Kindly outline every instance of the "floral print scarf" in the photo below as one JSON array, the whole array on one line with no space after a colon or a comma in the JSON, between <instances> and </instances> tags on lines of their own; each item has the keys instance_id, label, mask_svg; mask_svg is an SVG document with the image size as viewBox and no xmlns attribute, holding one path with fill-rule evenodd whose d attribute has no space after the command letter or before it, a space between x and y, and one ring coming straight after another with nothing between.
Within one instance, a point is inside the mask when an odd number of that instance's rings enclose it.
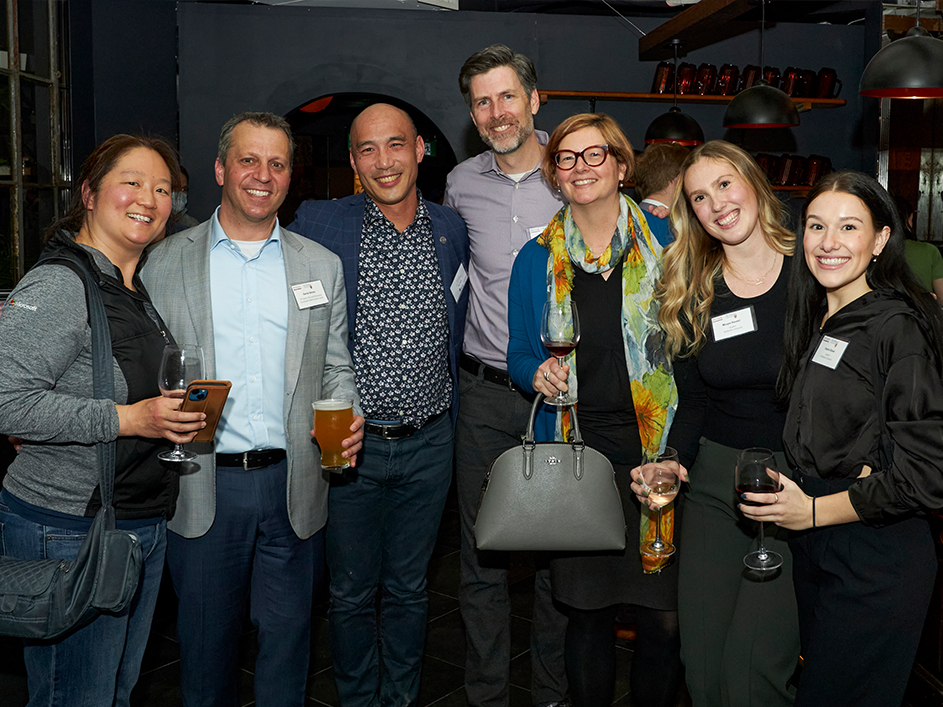
<instances>
[{"instance_id":1,"label":"floral print scarf","mask_svg":"<svg viewBox=\"0 0 943 707\"><path fill-rule=\"evenodd\" d=\"M653 239L643 214L634 202L623 195L620 199L620 213L611 242L603 254L596 258L584 241L567 205L558 212L537 241L552 254L548 261L548 295L563 303L570 298L573 285L573 265L589 273L604 273L625 258L622 270L622 328L625 356L635 412L643 449L651 453L663 451L678 402L677 390L670 366L664 353L664 335L657 323L658 302L653 297L654 285L658 277L661 246ZM642 541L654 538L656 513L642 505L640 535ZM570 417L568 408L557 412L555 439L569 439ZM674 508L672 504L662 510L662 539L672 541L674 524ZM570 367L568 387L577 396L576 349L564 359ZM667 564L669 558L655 558L642 555L645 572L657 572Z\"/></svg>"}]
</instances>

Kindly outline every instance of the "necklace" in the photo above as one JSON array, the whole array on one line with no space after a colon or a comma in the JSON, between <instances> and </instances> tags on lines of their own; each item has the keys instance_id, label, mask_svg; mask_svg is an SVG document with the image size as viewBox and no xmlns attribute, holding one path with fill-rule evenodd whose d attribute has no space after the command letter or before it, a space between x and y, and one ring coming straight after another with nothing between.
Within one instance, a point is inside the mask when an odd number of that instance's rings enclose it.
<instances>
[{"instance_id":1,"label":"necklace","mask_svg":"<svg viewBox=\"0 0 943 707\"><path fill-rule=\"evenodd\" d=\"M754 280L748 279L740 275L732 265L728 268L735 278L748 285L755 286L763 284L778 262L779 255L777 252L774 256L772 263L768 270L759 278Z\"/></svg>"}]
</instances>

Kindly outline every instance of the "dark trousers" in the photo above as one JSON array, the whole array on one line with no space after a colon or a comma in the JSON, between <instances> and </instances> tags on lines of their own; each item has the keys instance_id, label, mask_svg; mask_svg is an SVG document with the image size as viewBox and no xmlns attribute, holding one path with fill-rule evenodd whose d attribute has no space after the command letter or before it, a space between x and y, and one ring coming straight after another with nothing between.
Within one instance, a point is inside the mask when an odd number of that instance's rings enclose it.
<instances>
[{"instance_id":1,"label":"dark trousers","mask_svg":"<svg viewBox=\"0 0 943 707\"><path fill-rule=\"evenodd\" d=\"M806 531L790 541L794 558L794 578L799 608L801 640L804 662L795 703L797 707L898 707L902 701L917 650L936 575L937 561L927 520L911 518L878 529L858 522ZM799 483L808 495L819 496L847 489L849 482L830 482L803 476Z\"/></svg>"},{"instance_id":2,"label":"dark trousers","mask_svg":"<svg viewBox=\"0 0 943 707\"><path fill-rule=\"evenodd\" d=\"M181 654L181 682L184 707L234 707L237 703L238 672L237 651L247 600L251 600L251 620L258 629L258 654L255 667L255 704L259 707L303 707L310 652L310 620L314 590L324 565L324 530L305 540L299 540L290 524L287 509L287 460L268 467L245 472L241 467L217 467L216 513L213 525L204 536L189 539L172 532L168 534L168 563L179 600L178 632Z\"/></svg>"},{"instance_id":3,"label":"dark trousers","mask_svg":"<svg viewBox=\"0 0 943 707\"><path fill-rule=\"evenodd\" d=\"M474 531L482 485L491 462L505 450L520 444L528 420L531 403L519 393L462 370L460 374L460 404L456 440L456 475L461 524L461 572L459 601L466 634L466 663L465 686L468 704L473 707L504 707L508 706L511 651L510 620L510 601L508 593L508 553L477 551ZM531 694L535 705L562 700L566 693L564 658L565 617L553 603L547 558L535 557L537 564L531 640Z\"/></svg>"}]
</instances>

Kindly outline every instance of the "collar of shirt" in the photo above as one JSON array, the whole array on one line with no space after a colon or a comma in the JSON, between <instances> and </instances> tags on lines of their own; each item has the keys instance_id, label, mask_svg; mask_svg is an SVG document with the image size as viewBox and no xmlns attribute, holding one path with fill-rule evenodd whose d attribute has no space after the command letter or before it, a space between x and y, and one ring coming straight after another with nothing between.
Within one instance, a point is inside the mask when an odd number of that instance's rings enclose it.
<instances>
[{"instance_id":1,"label":"collar of shirt","mask_svg":"<svg viewBox=\"0 0 943 707\"><path fill-rule=\"evenodd\" d=\"M670 209L668 205L654 199L647 198L640 201L638 205L649 204L656 206L659 206Z\"/></svg>"},{"instance_id":2,"label":"collar of shirt","mask_svg":"<svg viewBox=\"0 0 943 707\"><path fill-rule=\"evenodd\" d=\"M496 160L494 150L488 152L490 158L482 163L481 174L493 172L503 177L510 179L502 169L498 165ZM549 135L543 131L534 129L539 145L544 146L549 142ZM538 164L520 180L522 182L533 177L535 173L540 177L540 161Z\"/></svg>"},{"instance_id":3,"label":"collar of shirt","mask_svg":"<svg viewBox=\"0 0 943 707\"><path fill-rule=\"evenodd\" d=\"M383 223L385 221L391 229L395 230L392 224L382 212L376 203L368 194L364 193L365 199L364 226L369 227L377 226L377 222ZM399 235L403 236L421 220L431 221L429 213L421 194L417 188L417 210L413 222Z\"/></svg>"},{"instance_id":4,"label":"collar of shirt","mask_svg":"<svg viewBox=\"0 0 943 707\"><path fill-rule=\"evenodd\" d=\"M217 207L212 217L211 230L211 250L215 249L222 242L231 240L224 230L220 223L218 218L220 207ZM271 244L275 244L274 247L281 251L280 240L280 225L276 216L272 231L265 243L260 250L254 257L258 257L264 249L268 248ZM235 251L242 255L241 249L236 248Z\"/></svg>"}]
</instances>

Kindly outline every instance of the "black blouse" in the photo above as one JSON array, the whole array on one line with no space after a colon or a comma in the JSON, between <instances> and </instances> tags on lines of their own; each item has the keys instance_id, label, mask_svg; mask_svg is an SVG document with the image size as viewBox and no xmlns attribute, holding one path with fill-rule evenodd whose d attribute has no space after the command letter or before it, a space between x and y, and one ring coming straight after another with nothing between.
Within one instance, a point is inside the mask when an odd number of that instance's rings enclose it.
<instances>
[{"instance_id":1,"label":"black blouse","mask_svg":"<svg viewBox=\"0 0 943 707\"><path fill-rule=\"evenodd\" d=\"M938 360L914 309L892 292L872 291L849 304L827 320L821 332L813 336L793 389L784 434L785 453L792 467L807 475L830 479L856 479L865 463L875 471L849 489L850 500L862 521L870 525L881 525L912 515L921 510L943 508L943 389ZM894 448L891 468L881 470L871 354L877 346L878 372L884 380L882 402L886 423ZM812 360L826 336L848 343L834 369Z\"/></svg>"}]
</instances>

